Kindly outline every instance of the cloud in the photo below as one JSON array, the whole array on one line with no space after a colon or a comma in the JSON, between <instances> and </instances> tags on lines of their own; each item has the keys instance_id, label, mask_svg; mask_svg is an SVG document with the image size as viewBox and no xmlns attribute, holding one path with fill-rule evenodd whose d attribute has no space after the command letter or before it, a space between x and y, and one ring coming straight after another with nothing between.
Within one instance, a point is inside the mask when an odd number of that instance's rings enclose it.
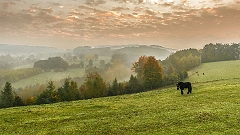
<instances>
[{"instance_id":1,"label":"cloud","mask_svg":"<svg viewBox=\"0 0 240 135\"><path fill-rule=\"evenodd\" d=\"M158 14L158 13L152 10L148 9L147 11L146 9L146 14L149 15L154 16Z\"/></svg>"},{"instance_id":2,"label":"cloud","mask_svg":"<svg viewBox=\"0 0 240 135\"><path fill-rule=\"evenodd\" d=\"M235 1L235 3L222 4L224 1L213 0L210 5L206 6L207 1L194 5L188 0L183 0L179 2L167 2L162 0L157 3L159 4L143 3L146 1L140 0L113 0L109 1L103 0L97 0L71 1L67 4L60 2L37 3L33 1L29 2L26 0L24 5L20 4L22 2L10 1L0 2L1 11L0 9L0 31L3 33L11 33L8 35L25 35L29 37L39 38L44 37L60 37L65 39L72 40L90 44L107 43L113 43L117 42L122 43L128 43L139 42L143 43L158 42L171 43L173 39L179 42L187 42L183 40L191 40L192 43L195 40L208 39L208 37L228 37L227 34L233 38L236 33L239 38L240 9L239 7L240 1ZM59 8L60 6L64 6L64 8Z\"/></svg>"},{"instance_id":3,"label":"cloud","mask_svg":"<svg viewBox=\"0 0 240 135\"><path fill-rule=\"evenodd\" d=\"M41 8L40 6L36 5L31 5L29 9L31 11L38 12L42 12L48 14L52 14L53 12L53 8L52 7L46 8Z\"/></svg>"},{"instance_id":4,"label":"cloud","mask_svg":"<svg viewBox=\"0 0 240 135\"><path fill-rule=\"evenodd\" d=\"M97 6L103 4L107 3L106 2L105 0L86 0L84 4L92 6Z\"/></svg>"},{"instance_id":5,"label":"cloud","mask_svg":"<svg viewBox=\"0 0 240 135\"><path fill-rule=\"evenodd\" d=\"M15 3L11 1L6 1L8 2L0 2L0 7L1 5L2 9L6 10L8 8L14 5L15 5Z\"/></svg>"},{"instance_id":6,"label":"cloud","mask_svg":"<svg viewBox=\"0 0 240 135\"><path fill-rule=\"evenodd\" d=\"M132 4L140 4L144 3L144 0L110 0L121 4L125 3Z\"/></svg>"},{"instance_id":7,"label":"cloud","mask_svg":"<svg viewBox=\"0 0 240 135\"><path fill-rule=\"evenodd\" d=\"M114 11L120 11L118 12L123 11L130 11L130 8L126 7L112 7L113 8L110 10Z\"/></svg>"},{"instance_id":8,"label":"cloud","mask_svg":"<svg viewBox=\"0 0 240 135\"><path fill-rule=\"evenodd\" d=\"M51 2L49 3L53 6L58 6L56 7L62 6L62 4L55 2Z\"/></svg>"}]
</instances>

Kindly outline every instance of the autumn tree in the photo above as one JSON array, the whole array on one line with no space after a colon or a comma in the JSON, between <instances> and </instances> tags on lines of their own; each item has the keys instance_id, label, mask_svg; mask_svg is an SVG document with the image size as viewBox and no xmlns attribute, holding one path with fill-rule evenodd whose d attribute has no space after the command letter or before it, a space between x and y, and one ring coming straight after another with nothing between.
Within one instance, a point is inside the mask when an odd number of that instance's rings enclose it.
<instances>
[{"instance_id":1,"label":"autumn tree","mask_svg":"<svg viewBox=\"0 0 240 135\"><path fill-rule=\"evenodd\" d=\"M7 82L6 81L3 91L1 91L0 100L0 108L2 108L13 107L14 101L14 95L12 89L11 83Z\"/></svg>"},{"instance_id":2,"label":"autumn tree","mask_svg":"<svg viewBox=\"0 0 240 135\"><path fill-rule=\"evenodd\" d=\"M27 105L34 105L35 101L36 101L36 97L34 96L30 96L32 97L28 97L25 101L24 104Z\"/></svg>"},{"instance_id":3,"label":"autumn tree","mask_svg":"<svg viewBox=\"0 0 240 135\"><path fill-rule=\"evenodd\" d=\"M141 84L142 82L143 74L143 70L144 66L148 59L148 57L146 56L140 56L138 61L133 63L132 68L132 69L137 75L137 77L140 82Z\"/></svg>"},{"instance_id":4,"label":"autumn tree","mask_svg":"<svg viewBox=\"0 0 240 135\"><path fill-rule=\"evenodd\" d=\"M159 63L154 57L155 56L149 56L147 59L147 60L143 67L143 84L146 89L154 89L160 87L162 82L162 78L163 74L161 65Z\"/></svg>"},{"instance_id":5,"label":"autumn tree","mask_svg":"<svg viewBox=\"0 0 240 135\"><path fill-rule=\"evenodd\" d=\"M96 72L94 73L89 73L88 72L87 77L84 83L80 88L81 95L82 99L85 99L94 98L107 96L108 90L107 84L106 83L100 75Z\"/></svg>"}]
</instances>

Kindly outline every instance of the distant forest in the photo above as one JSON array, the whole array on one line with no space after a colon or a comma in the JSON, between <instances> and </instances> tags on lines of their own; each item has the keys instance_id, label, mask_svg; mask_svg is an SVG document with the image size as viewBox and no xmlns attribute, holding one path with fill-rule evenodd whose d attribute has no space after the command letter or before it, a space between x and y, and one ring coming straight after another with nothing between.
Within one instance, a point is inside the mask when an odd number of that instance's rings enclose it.
<instances>
[{"instance_id":1,"label":"distant forest","mask_svg":"<svg viewBox=\"0 0 240 135\"><path fill-rule=\"evenodd\" d=\"M223 44L217 43L219 44L214 44L210 43L212 44L205 45L203 49L201 51L200 49L202 63L211 62L220 61L237 60L239 59L240 51L240 44L236 44L234 43L230 45L228 44Z\"/></svg>"},{"instance_id":2,"label":"distant forest","mask_svg":"<svg viewBox=\"0 0 240 135\"><path fill-rule=\"evenodd\" d=\"M10 82L6 82L4 87L0 94L0 108L4 108L16 106L39 104L46 104L66 101L70 101L94 98L127 94L136 93L155 89L174 84L179 81L181 81L188 77L187 71L198 66L202 63L229 60L238 60L240 52L240 44L207 44L200 50L190 48L190 49L181 50L171 54L164 60L158 60L153 56L148 56L144 55L139 57L137 61L133 62L131 68L133 72L128 81L118 81L115 77L111 83L107 83L102 76L105 70L115 65L101 61L101 66L95 68L92 63L93 58L97 59L99 55L94 55L89 61L84 78L84 82L80 84L74 79L69 77L64 79L62 86L57 88L53 81L49 81L47 86L41 85L35 88L38 94L27 96L29 94L25 91L24 97L20 97L13 89ZM40 60L33 63L36 68L30 69L20 70L24 75L24 71L30 73L24 77L26 77L43 72L42 70L50 69L51 70L60 69L65 70L72 67L82 68L83 66L81 62L78 66L69 65L62 57L50 57L46 60ZM120 55L114 54L110 62L119 61L125 62L124 55ZM23 77L17 71L14 76L11 72L10 79ZM4 79L10 75L6 74L4 75L0 75L0 80ZM75 50L79 58L82 54ZM121 68L119 65L117 68Z\"/></svg>"}]
</instances>

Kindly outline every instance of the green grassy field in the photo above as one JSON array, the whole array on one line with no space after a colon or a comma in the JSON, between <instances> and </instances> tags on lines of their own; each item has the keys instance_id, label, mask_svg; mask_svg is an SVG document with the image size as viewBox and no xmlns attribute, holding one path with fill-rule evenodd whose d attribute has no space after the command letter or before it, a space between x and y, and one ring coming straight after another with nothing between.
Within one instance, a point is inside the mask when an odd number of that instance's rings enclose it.
<instances>
[{"instance_id":1,"label":"green grassy field","mask_svg":"<svg viewBox=\"0 0 240 135\"><path fill-rule=\"evenodd\" d=\"M12 85L14 88L18 88L22 87L23 88L30 85L34 85L38 83L41 84L45 84L51 80L54 81L58 81L66 78L69 77L75 78L76 77L82 77L84 75L85 71L85 69L77 68L73 69L67 69L66 71L62 72L45 72L38 75L21 80L12 84Z\"/></svg>"},{"instance_id":2,"label":"green grassy field","mask_svg":"<svg viewBox=\"0 0 240 135\"><path fill-rule=\"evenodd\" d=\"M1 109L0 114L0 134L74 134L156 134L195 134L238 134L240 131L240 105L239 107L240 99L240 86L238 78L237 79L204 83L198 83L193 85L193 93L190 95L180 95L180 92L173 87L148 92L129 95L102 98L78 101L58 103L50 105L44 105L20 107Z\"/></svg>"},{"instance_id":3,"label":"green grassy field","mask_svg":"<svg viewBox=\"0 0 240 135\"><path fill-rule=\"evenodd\" d=\"M65 102L48 105L28 106L3 109L0 110L0 134L57 134L90 134L118 134L155 134L160 135L179 134L184 135L189 134L193 135L214 134L218 135L225 134L240 134L240 97L240 79L233 75L231 79L226 73L226 77L218 80L212 77L212 80L207 78L192 84L193 86L193 93L189 95L186 94L187 90L182 96L175 86L159 89L152 91L135 94L119 96L92 99L70 102ZM207 72L210 62L199 67L198 72L204 71L205 75L203 76L211 75ZM238 61L230 61L233 65L229 65L229 69L224 70L231 70ZM187 79L193 81L194 79L194 74ZM224 66L219 66L215 71L219 71ZM240 71L236 70L234 75L238 75ZM220 63L215 63L212 65L217 65Z\"/></svg>"},{"instance_id":4,"label":"green grassy field","mask_svg":"<svg viewBox=\"0 0 240 135\"><path fill-rule=\"evenodd\" d=\"M240 60L237 60L233 61L225 61L208 63L204 63L200 66L196 68L195 68L188 72L189 76L190 77L186 79L186 81L197 82L204 82L218 80L229 79L240 78ZM204 72L204 76L203 74ZM199 73L196 73L197 72Z\"/></svg>"}]
</instances>

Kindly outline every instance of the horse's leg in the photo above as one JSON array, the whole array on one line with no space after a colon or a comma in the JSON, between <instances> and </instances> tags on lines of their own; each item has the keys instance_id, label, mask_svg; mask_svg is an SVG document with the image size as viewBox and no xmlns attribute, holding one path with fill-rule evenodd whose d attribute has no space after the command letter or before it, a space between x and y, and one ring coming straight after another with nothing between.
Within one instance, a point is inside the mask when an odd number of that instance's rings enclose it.
<instances>
[{"instance_id":1,"label":"horse's leg","mask_svg":"<svg viewBox=\"0 0 240 135\"><path fill-rule=\"evenodd\" d=\"M183 96L183 90L181 88L181 93Z\"/></svg>"},{"instance_id":2,"label":"horse's leg","mask_svg":"<svg viewBox=\"0 0 240 135\"><path fill-rule=\"evenodd\" d=\"M190 94L191 92L189 87L188 90L187 94Z\"/></svg>"},{"instance_id":3,"label":"horse's leg","mask_svg":"<svg viewBox=\"0 0 240 135\"><path fill-rule=\"evenodd\" d=\"M192 87L190 85L188 89L188 94L192 93Z\"/></svg>"}]
</instances>

